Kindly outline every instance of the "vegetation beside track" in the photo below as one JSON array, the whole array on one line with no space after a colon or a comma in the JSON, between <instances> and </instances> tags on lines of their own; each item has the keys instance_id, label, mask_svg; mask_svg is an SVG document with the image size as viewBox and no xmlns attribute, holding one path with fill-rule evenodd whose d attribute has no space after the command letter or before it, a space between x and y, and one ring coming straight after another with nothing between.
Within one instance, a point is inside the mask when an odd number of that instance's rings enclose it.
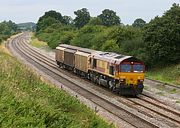
<instances>
[{"instance_id":1,"label":"vegetation beside track","mask_svg":"<svg viewBox=\"0 0 180 128\"><path fill-rule=\"evenodd\" d=\"M95 128L93 127L105 128L114 127L111 125L109 125L104 121L95 115L93 111L92 111L73 97L69 96L65 91L57 89L56 87L48 85L42 82L38 76L37 76L31 71L21 64L14 58L8 54L6 52L2 46L0 48L0 91L0 127L60 127L67 127L80 128L78 127L87 128Z\"/></svg>"},{"instance_id":2,"label":"vegetation beside track","mask_svg":"<svg viewBox=\"0 0 180 128\"><path fill-rule=\"evenodd\" d=\"M147 77L152 79L161 81L166 83L173 84L180 86L180 64L176 64L178 65L173 65L167 66L163 68L164 67L159 68L155 68L147 72L146 71L146 75Z\"/></svg>"},{"instance_id":3,"label":"vegetation beside track","mask_svg":"<svg viewBox=\"0 0 180 128\"><path fill-rule=\"evenodd\" d=\"M46 42L38 40L39 39L35 37L34 33L29 34L31 35L31 42L30 42L32 46L39 48L45 48L49 49L50 48Z\"/></svg>"}]
</instances>

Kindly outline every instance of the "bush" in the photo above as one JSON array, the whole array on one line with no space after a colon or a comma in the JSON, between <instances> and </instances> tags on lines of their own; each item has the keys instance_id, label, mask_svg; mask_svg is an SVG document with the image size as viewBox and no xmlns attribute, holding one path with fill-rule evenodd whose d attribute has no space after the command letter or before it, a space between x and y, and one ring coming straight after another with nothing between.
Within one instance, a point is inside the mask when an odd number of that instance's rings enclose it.
<instances>
[{"instance_id":1,"label":"bush","mask_svg":"<svg viewBox=\"0 0 180 128\"><path fill-rule=\"evenodd\" d=\"M97 45L100 44L100 41L95 39L97 38L95 37L99 37L96 35L100 35L98 34L105 32L105 28L107 27L97 25L95 26L87 25L85 26L79 30L76 36L72 39L71 44L74 45L82 47L91 48L97 48ZM99 46L98 48L100 48Z\"/></svg>"},{"instance_id":2,"label":"bush","mask_svg":"<svg viewBox=\"0 0 180 128\"><path fill-rule=\"evenodd\" d=\"M116 43L115 40L108 40L102 45L101 50L105 51L114 52L119 52L119 47Z\"/></svg>"},{"instance_id":3,"label":"bush","mask_svg":"<svg viewBox=\"0 0 180 128\"><path fill-rule=\"evenodd\" d=\"M173 5L171 8L171 9L164 13L165 14L161 17L155 17L152 21L151 19L150 23L145 26L144 31L144 35L143 33L144 40L146 43L146 50L148 51L149 59L154 65L160 64L158 65L166 64L179 63L180 61L180 47L179 43L180 39L180 29L179 25L180 13L180 8L179 4L173 4Z\"/></svg>"},{"instance_id":4,"label":"bush","mask_svg":"<svg viewBox=\"0 0 180 128\"><path fill-rule=\"evenodd\" d=\"M48 27L44 30L42 30L37 33L36 34L36 35L39 39L40 40L48 43L49 47L53 48L53 49L57 47L62 41L64 42L65 40L65 43L69 44L68 41L70 41L74 36L75 35L75 31L74 27L67 25L64 26L56 24L52 24L54 25Z\"/></svg>"},{"instance_id":5,"label":"bush","mask_svg":"<svg viewBox=\"0 0 180 128\"><path fill-rule=\"evenodd\" d=\"M76 32L74 31L66 31L68 32L64 32L60 40L60 42L66 44L70 44L71 40L76 36Z\"/></svg>"}]
</instances>

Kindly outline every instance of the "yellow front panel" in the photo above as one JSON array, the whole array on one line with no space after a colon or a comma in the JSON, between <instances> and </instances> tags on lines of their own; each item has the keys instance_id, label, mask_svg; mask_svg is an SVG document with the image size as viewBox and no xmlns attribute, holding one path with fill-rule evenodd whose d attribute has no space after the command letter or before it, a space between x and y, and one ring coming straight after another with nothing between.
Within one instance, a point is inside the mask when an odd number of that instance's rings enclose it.
<instances>
[{"instance_id":1,"label":"yellow front panel","mask_svg":"<svg viewBox=\"0 0 180 128\"><path fill-rule=\"evenodd\" d=\"M125 81L125 84L130 85L130 84L137 85L138 84L138 80L144 80L144 73L119 73L119 79L125 79L126 83Z\"/></svg>"}]
</instances>

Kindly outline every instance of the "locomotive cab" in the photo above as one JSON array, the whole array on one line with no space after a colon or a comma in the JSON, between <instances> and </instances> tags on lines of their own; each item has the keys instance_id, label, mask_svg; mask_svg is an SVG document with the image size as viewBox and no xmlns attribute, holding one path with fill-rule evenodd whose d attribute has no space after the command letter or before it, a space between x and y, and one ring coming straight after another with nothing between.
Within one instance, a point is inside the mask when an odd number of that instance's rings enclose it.
<instances>
[{"instance_id":1,"label":"locomotive cab","mask_svg":"<svg viewBox=\"0 0 180 128\"><path fill-rule=\"evenodd\" d=\"M132 57L132 58L127 59L121 62L119 66L119 74L118 72L119 83L120 93L123 93L128 94L128 93L136 95L142 93L142 91L144 87L143 83L144 81L144 77L145 67L143 62L137 59Z\"/></svg>"}]
</instances>

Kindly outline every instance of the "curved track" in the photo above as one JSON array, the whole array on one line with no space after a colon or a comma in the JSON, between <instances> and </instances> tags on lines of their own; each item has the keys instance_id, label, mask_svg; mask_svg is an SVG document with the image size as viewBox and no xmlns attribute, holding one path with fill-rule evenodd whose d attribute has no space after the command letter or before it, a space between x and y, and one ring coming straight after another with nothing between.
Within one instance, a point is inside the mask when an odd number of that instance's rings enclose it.
<instances>
[{"instance_id":1,"label":"curved track","mask_svg":"<svg viewBox=\"0 0 180 128\"><path fill-rule=\"evenodd\" d=\"M56 79L69 88L80 94L85 97L92 102L103 108L110 113L119 118L128 124L129 126L134 127L180 127L180 112L156 100L149 97L143 95L136 98L127 98L116 96L113 95L115 94L109 94L114 96L110 97L109 97L96 90L95 91L83 85L83 83L79 83L75 80L68 76L69 75L73 75L69 73L64 73L65 71L62 74L62 70L57 67L55 60L43 54L29 46L27 43L28 36L25 34L23 34L14 39L7 45L12 52L16 52L28 61L39 68L39 69L44 71L46 74L50 75L55 79Z\"/></svg>"}]
</instances>

